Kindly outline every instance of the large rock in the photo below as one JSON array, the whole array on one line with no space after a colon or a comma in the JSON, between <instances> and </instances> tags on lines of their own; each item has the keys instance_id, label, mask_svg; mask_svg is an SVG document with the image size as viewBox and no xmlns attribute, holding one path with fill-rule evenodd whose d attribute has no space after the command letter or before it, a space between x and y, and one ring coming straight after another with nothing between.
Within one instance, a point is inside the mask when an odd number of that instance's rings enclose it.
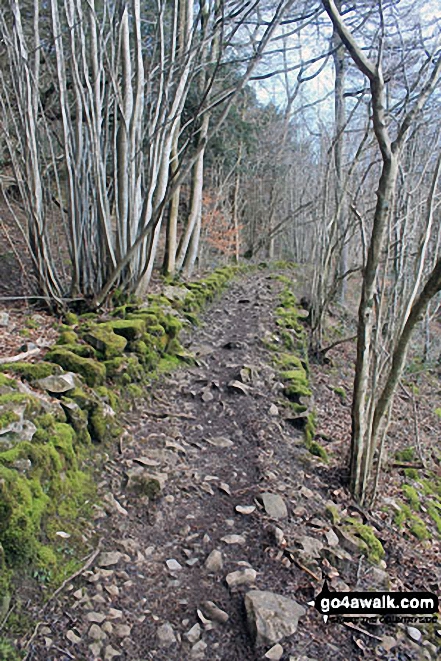
<instances>
[{"instance_id":1,"label":"large rock","mask_svg":"<svg viewBox=\"0 0 441 661\"><path fill-rule=\"evenodd\" d=\"M49 376L45 378L39 379L36 383L37 386L51 393L63 393L68 392L76 388L75 378L75 374L71 372L68 372L63 374Z\"/></svg>"},{"instance_id":2,"label":"large rock","mask_svg":"<svg viewBox=\"0 0 441 661\"><path fill-rule=\"evenodd\" d=\"M245 605L250 632L255 642L256 646L275 644L282 640L285 637L294 634L297 630L299 618L303 616L306 612L304 608L294 600L285 597L268 591L253 590L247 593L245 597Z\"/></svg>"},{"instance_id":3,"label":"large rock","mask_svg":"<svg viewBox=\"0 0 441 661\"><path fill-rule=\"evenodd\" d=\"M266 492L261 494L258 498L262 503L266 513L271 517L275 519L280 519L288 517L288 511L285 503L283 499L280 495Z\"/></svg>"}]
</instances>

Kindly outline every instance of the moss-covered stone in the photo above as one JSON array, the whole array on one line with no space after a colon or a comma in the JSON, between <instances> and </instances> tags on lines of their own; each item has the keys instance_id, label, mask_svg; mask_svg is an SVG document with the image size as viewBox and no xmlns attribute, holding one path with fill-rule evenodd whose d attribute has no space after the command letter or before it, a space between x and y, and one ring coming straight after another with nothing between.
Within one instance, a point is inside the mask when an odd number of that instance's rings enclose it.
<instances>
[{"instance_id":1,"label":"moss-covered stone","mask_svg":"<svg viewBox=\"0 0 441 661\"><path fill-rule=\"evenodd\" d=\"M362 523L356 519L349 517L345 521L348 527L349 532L360 538L361 542L364 542L360 546L361 550L366 554L369 560L377 564L383 559L385 552L381 543L376 536L373 529L369 526Z\"/></svg>"},{"instance_id":2,"label":"moss-covered stone","mask_svg":"<svg viewBox=\"0 0 441 661\"><path fill-rule=\"evenodd\" d=\"M103 325L114 332L114 333L123 337L130 341L141 339L146 329L146 325L143 319L130 319L116 320L107 322Z\"/></svg>"},{"instance_id":3,"label":"moss-covered stone","mask_svg":"<svg viewBox=\"0 0 441 661\"><path fill-rule=\"evenodd\" d=\"M107 324L100 324L91 328L83 337L85 341L102 354L106 360L108 360L122 355L127 345L127 339L120 334L114 333L112 329L107 326Z\"/></svg>"},{"instance_id":4,"label":"moss-covered stone","mask_svg":"<svg viewBox=\"0 0 441 661\"><path fill-rule=\"evenodd\" d=\"M66 325L70 326L74 326L78 324L79 322L78 316L72 312L67 312L64 316L64 321Z\"/></svg>"},{"instance_id":5,"label":"moss-covered stone","mask_svg":"<svg viewBox=\"0 0 441 661\"><path fill-rule=\"evenodd\" d=\"M76 344L76 343L78 339L77 333L71 330L65 330L60 333L60 334L58 339L56 343L58 345L63 345Z\"/></svg>"},{"instance_id":6,"label":"moss-covered stone","mask_svg":"<svg viewBox=\"0 0 441 661\"><path fill-rule=\"evenodd\" d=\"M104 381L106 373L105 366L90 358L83 358L63 348L55 348L48 353L46 358L64 368L65 370L74 372L81 375L89 386L101 385Z\"/></svg>"},{"instance_id":7,"label":"moss-covered stone","mask_svg":"<svg viewBox=\"0 0 441 661\"><path fill-rule=\"evenodd\" d=\"M32 363L25 362L7 363L0 366L0 371L10 373L25 379L26 380L32 382L58 373L61 371L59 367L49 362L41 361L42 362Z\"/></svg>"}]
</instances>

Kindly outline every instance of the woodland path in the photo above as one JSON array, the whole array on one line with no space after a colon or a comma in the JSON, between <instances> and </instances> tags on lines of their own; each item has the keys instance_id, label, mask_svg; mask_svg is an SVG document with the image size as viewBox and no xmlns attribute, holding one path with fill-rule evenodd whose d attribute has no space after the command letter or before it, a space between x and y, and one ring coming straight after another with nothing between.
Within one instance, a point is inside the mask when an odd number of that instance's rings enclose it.
<instances>
[{"instance_id":1,"label":"woodland path","mask_svg":"<svg viewBox=\"0 0 441 661\"><path fill-rule=\"evenodd\" d=\"M28 661L104 660L117 659L140 661L183 661L202 658L208 661L251 661L263 658L270 645L256 650L247 629L243 595L252 588L268 590L294 599L307 609L295 634L282 641L283 655L266 657L286 660L375 658L376 654L365 656L353 641L360 635L338 623L325 627L320 615L307 604L319 590L322 584L289 559L278 546L275 524L281 528L289 547L302 532L322 540L331 526L316 518L322 516L329 489L321 479L323 468L305 449L302 435L285 421L279 383L263 338L276 332L274 312L282 285L265 271L236 281L205 315L204 325L187 338L187 345L196 355L199 363L165 376L153 385L144 404L130 414L128 433L105 465L105 476L99 488L103 501L95 522L103 553L89 570L77 579L48 608L28 653ZM164 481L160 497L153 501L130 492L125 477L146 468L162 475ZM281 495L288 508L288 518L273 521L260 506L248 515L237 512L235 506L252 506L263 491ZM225 579L229 573L250 566L258 573L254 585L229 588ZM204 602L211 601L229 616L227 621L206 611ZM346 571L345 580L355 584L360 568L355 561ZM247 393L227 385L240 378ZM212 551L221 551L210 556L213 563L208 569L205 562ZM385 655L389 660L414 657Z\"/></svg>"}]
</instances>

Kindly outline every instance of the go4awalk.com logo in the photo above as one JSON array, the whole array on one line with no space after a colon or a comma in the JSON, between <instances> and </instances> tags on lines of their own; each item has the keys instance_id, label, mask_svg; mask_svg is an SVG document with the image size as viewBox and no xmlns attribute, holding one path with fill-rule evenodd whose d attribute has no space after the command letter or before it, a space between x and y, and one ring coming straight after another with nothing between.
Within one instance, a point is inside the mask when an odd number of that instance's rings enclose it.
<instances>
[{"instance_id":1,"label":"go4awalk.com logo","mask_svg":"<svg viewBox=\"0 0 441 661\"><path fill-rule=\"evenodd\" d=\"M430 616L430 621L438 613L439 601L435 594L427 592L330 592L326 581L321 591L313 601L308 604L314 606L323 616L325 623L331 616L344 617L367 617L378 616L383 621L398 621L402 618L408 620L408 616L420 619Z\"/></svg>"}]
</instances>

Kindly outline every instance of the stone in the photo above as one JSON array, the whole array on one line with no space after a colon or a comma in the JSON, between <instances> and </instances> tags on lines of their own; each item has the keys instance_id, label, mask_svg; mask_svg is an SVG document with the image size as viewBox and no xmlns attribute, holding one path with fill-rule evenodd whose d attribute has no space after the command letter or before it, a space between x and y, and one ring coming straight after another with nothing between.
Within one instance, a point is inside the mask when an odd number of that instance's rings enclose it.
<instances>
[{"instance_id":1,"label":"stone","mask_svg":"<svg viewBox=\"0 0 441 661\"><path fill-rule=\"evenodd\" d=\"M330 529L325 534L326 539L329 546L333 547L338 546L339 542L339 539L337 535L334 530Z\"/></svg>"},{"instance_id":2,"label":"stone","mask_svg":"<svg viewBox=\"0 0 441 661\"><path fill-rule=\"evenodd\" d=\"M415 627L410 626L408 627L407 628L407 633L410 638L414 641L418 643L420 642L422 638L422 634L420 630Z\"/></svg>"},{"instance_id":3,"label":"stone","mask_svg":"<svg viewBox=\"0 0 441 661\"><path fill-rule=\"evenodd\" d=\"M303 547L303 550L301 551L302 555L306 555L307 557L315 559L320 557L320 553L324 547L323 543L319 540L315 538L306 535L298 538L295 542Z\"/></svg>"},{"instance_id":4,"label":"stone","mask_svg":"<svg viewBox=\"0 0 441 661\"><path fill-rule=\"evenodd\" d=\"M157 628L157 636L159 644L163 647L169 647L176 643L176 637L173 629L170 623L167 622Z\"/></svg>"},{"instance_id":5,"label":"stone","mask_svg":"<svg viewBox=\"0 0 441 661\"><path fill-rule=\"evenodd\" d=\"M257 576L257 572L251 568L247 568L242 570L238 570L230 573L226 576L226 581L230 589L238 587L244 585L250 585L254 584Z\"/></svg>"},{"instance_id":6,"label":"stone","mask_svg":"<svg viewBox=\"0 0 441 661\"><path fill-rule=\"evenodd\" d=\"M121 652L117 650L110 645L109 645L105 647L104 655L105 661L112 661L112 659L116 657L121 656Z\"/></svg>"},{"instance_id":7,"label":"stone","mask_svg":"<svg viewBox=\"0 0 441 661\"><path fill-rule=\"evenodd\" d=\"M277 643L267 651L264 658L269 659L273 661L278 661L282 658L284 651L282 646L278 643Z\"/></svg>"},{"instance_id":8,"label":"stone","mask_svg":"<svg viewBox=\"0 0 441 661\"><path fill-rule=\"evenodd\" d=\"M0 312L0 326L3 327L8 327L10 322L10 316L8 313L4 312Z\"/></svg>"},{"instance_id":9,"label":"stone","mask_svg":"<svg viewBox=\"0 0 441 661\"><path fill-rule=\"evenodd\" d=\"M100 642L96 642L89 645L89 649L92 653L92 657L94 660L99 658L101 652L102 646Z\"/></svg>"},{"instance_id":10,"label":"stone","mask_svg":"<svg viewBox=\"0 0 441 661\"><path fill-rule=\"evenodd\" d=\"M119 562L123 555L121 552L115 551L113 552L105 552L101 553L98 559L98 563L99 567L104 567L116 565Z\"/></svg>"},{"instance_id":11,"label":"stone","mask_svg":"<svg viewBox=\"0 0 441 661\"><path fill-rule=\"evenodd\" d=\"M229 545L237 544L242 545L246 543L246 539L244 536L236 534L230 534L232 535L227 535L221 538L221 541Z\"/></svg>"},{"instance_id":12,"label":"stone","mask_svg":"<svg viewBox=\"0 0 441 661\"><path fill-rule=\"evenodd\" d=\"M166 473L160 473L154 474L140 466L130 469L126 474L128 479L126 487L133 494L140 496L146 496L150 499L153 500L159 496L164 487L168 477Z\"/></svg>"},{"instance_id":13,"label":"stone","mask_svg":"<svg viewBox=\"0 0 441 661\"><path fill-rule=\"evenodd\" d=\"M363 591L369 590L378 591L388 591L390 588L390 578L387 572L377 567L370 566L365 571L361 573L360 577L356 584L356 590Z\"/></svg>"},{"instance_id":14,"label":"stone","mask_svg":"<svg viewBox=\"0 0 441 661\"><path fill-rule=\"evenodd\" d=\"M98 626L99 625L95 623L93 624L92 624L89 630L88 635L92 640L98 641L102 640L106 637L106 633Z\"/></svg>"},{"instance_id":15,"label":"stone","mask_svg":"<svg viewBox=\"0 0 441 661\"><path fill-rule=\"evenodd\" d=\"M334 547L330 548L324 548L322 555L330 562L332 566L336 567L344 573L348 567L350 567L353 563L353 559L351 555L343 549L339 547Z\"/></svg>"},{"instance_id":16,"label":"stone","mask_svg":"<svg viewBox=\"0 0 441 661\"><path fill-rule=\"evenodd\" d=\"M77 635L74 631L70 630L69 630L66 635L66 637L71 643L76 644L80 644L82 641L81 637Z\"/></svg>"},{"instance_id":17,"label":"stone","mask_svg":"<svg viewBox=\"0 0 441 661\"><path fill-rule=\"evenodd\" d=\"M92 612L87 613L86 618L89 622L94 622L98 624L101 624L107 618L104 614L92 611Z\"/></svg>"},{"instance_id":18,"label":"stone","mask_svg":"<svg viewBox=\"0 0 441 661\"><path fill-rule=\"evenodd\" d=\"M130 626L126 624L119 624L114 627L114 629L115 635L119 638L125 638L130 636L131 634L131 626Z\"/></svg>"},{"instance_id":19,"label":"stone","mask_svg":"<svg viewBox=\"0 0 441 661\"><path fill-rule=\"evenodd\" d=\"M210 601L206 601L202 603L202 608L205 615L209 619L217 622L223 624L227 622L229 618L228 614L217 606L214 602Z\"/></svg>"},{"instance_id":20,"label":"stone","mask_svg":"<svg viewBox=\"0 0 441 661\"><path fill-rule=\"evenodd\" d=\"M188 295L189 291L186 287L180 286L166 285L163 290L163 295L171 301L179 301L183 302Z\"/></svg>"},{"instance_id":21,"label":"stone","mask_svg":"<svg viewBox=\"0 0 441 661\"><path fill-rule=\"evenodd\" d=\"M189 643L193 644L197 642L200 638L201 636L201 627L199 623L195 623L191 628L184 636L188 641Z\"/></svg>"},{"instance_id":22,"label":"stone","mask_svg":"<svg viewBox=\"0 0 441 661\"><path fill-rule=\"evenodd\" d=\"M190 654L192 659L201 659L205 657L205 652L207 648L207 644L202 640L200 640L192 646Z\"/></svg>"},{"instance_id":23,"label":"stone","mask_svg":"<svg viewBox=\"0 0 441 661\"><path fill-rule=\"evenodd\" d=\"M241 514L245 515L249 515L253 513L256 509L256 505L252 505L244 506L238 505L235 507L235 511Z\"/></svg>"},{"instance_id":24,"label":"stone","mask_svg":"<svg viewBox=\"0 0 441 661\"><path fill-rule=\"evenodd\" d=\"M68 392L76 388L76 378L74 372L68 372L58 375L53 375L36 381L37 386L49 392L58 394Z\"/></svg>"},{"instance_id":25,"label":"stone","mask_svg":"<svg viewBox=\"0 0 441 661\"><path fill-rule=\"evenodd\" d=\"M166 561L166 564L169 570L172 571L179 571L182 569L182 565L175 559L170 559Z\"/></svg>"},{"instance_id":26,"label":"stone","mask_svg":"<svg viewBox=\"0 0 441 661\"><path fill-rule=\"evenodd\" d=\"M211 572L216 573L222 570L223 566L223 558L222 553L218 550L213 550L208 556L205 562L205 566L207 570Z\"/></svg>"},{"instance_id":27,"label":"stone","mask_svg":"<svg viewBox=\"0 0 441 661\"><path fill-rule=\"evenodd\" d=\"M345 550L350 553L360 553L360 540L353 535L349 532L339 527L336 530L339 540L340 546Z\"/></svg>"},{"instance_id":28,"label":"stone","mask_svg":"<svg viewBox=\"0 0 441 661\"><path fill-rule=\"evenodd\" d=\"M214 438L209 438L205 439L207 443L214 446L223 449L228 448L233 446L234 444L231 440L225 437L216 437Z\"/></svg>"},{"instance_id":29,"label":"stone","mask_svg":"<svg viewBox=\"0 0 441 661\"><path fill-rule=\"evenodd\" d=\"M245 595L245 605L249 630L257 646L272 644L276 644L285 637L294 634L297 629L299 619L307 612L304 608L294 600L288 598L278 594L267 591L252 590Z\"/></svg>"},{"instance_id":30,"label":"stone","mask_svg":"<svg viewBox=\"0 0 441 661\"><path fill-rule=\"evenodd\" d=\"M259 495L258 498L262 503L266 513L272 518L279 519L286 518L288 515L287 507L282 497L277 494L266 492Z\"/></svg>"},{"instance_id":31,"label":"stone","mask_svg":"<svg viewBox=\"0 0 441 661\"><path fill-rule=\"evenodd\" d=\"M275 416L279 415L279 411L278 407L274 404L271 404L270 408L269 409L269 413L270 415Z\"/></svg>"}]
</instances>

